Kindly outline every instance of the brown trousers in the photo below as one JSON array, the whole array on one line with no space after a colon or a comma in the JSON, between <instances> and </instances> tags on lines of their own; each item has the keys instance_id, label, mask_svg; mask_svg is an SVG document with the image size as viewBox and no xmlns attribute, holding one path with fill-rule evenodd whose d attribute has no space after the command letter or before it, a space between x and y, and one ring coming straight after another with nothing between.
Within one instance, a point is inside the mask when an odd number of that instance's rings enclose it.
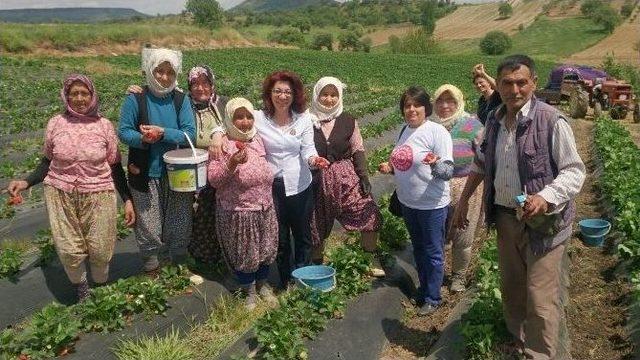
<instances>
[{"instance_id":1,"label":"brown trousers","mask_svg":"<svg viewBox=\"0 0 640 360\"><path fill-rule=\"evenodd\" d=\"M88 258L92 276L96 283L103 283L107 281L109 270L109 264L113 254L117 233L117 211L116 196L114 191L106 191L91 193L68 193L45 184L44 191L54 245L66 273L74 285L86 280L86 269L84 261Z\"/></svg>"},{"instance_id":2,"label":"brown trousers","mask_svg":"<svg viewBox=\"0 0 640 360\"><path fill-rule=\"evenodd\" d=\"M466 183L468 176L461 178L453 178L450 180L451 198L451 202L449 206L447 222L447 232L446 241L452 243L452 275L465 276L466 271L471 259L471 253L477 225L481 222L483 185L482 182L478 187L468 201L468 211L467 216L469 223L465 229L457 229L452 226L452 219Z\"/></svg>"},{"instance_id":3,"label":"brown trousers","mask_svg":"<svg viewBox=\"0 0 640 360\"><path fill-rule=\"evenodd\" d=\"M496 213L497 240L504 315L508 329L513 336L524 344L525 358L530 359L564 359L568 358L566 323L564 308L567 282L566 277L568 264L565 256L566 244L562 244L542 255L534 255L531 251L524 222L518 221L514 213L499 209Z\"/></svg>"}]
</instances>

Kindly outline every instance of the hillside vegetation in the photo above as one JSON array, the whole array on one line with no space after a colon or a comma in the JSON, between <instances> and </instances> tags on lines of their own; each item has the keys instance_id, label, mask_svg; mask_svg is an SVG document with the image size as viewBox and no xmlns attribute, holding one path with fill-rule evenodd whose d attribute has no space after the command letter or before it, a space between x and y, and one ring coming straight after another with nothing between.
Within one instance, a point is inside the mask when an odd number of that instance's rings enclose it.
<instances>
[{"instance_id":1,"label":"hillside vegetation","mask_svg":"<svg viewBox=\"0 0 640 360\"><path fill-rule=\"evenodd\" d=\"M150 16L129 8L79 8L60 8L38 9L22 9L0 10L0 21L23 23L48 23L59 22L82 23L88 23L112 20L142 19Z\"/></svg>"}]
</instances>

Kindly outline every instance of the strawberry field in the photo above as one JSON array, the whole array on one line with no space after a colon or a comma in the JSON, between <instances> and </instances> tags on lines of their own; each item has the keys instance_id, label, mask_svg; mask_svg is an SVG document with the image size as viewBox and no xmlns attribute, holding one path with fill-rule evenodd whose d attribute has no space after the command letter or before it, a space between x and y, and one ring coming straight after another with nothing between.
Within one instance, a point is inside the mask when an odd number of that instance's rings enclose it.
<instances>
[{"instance_id":1,"label":"strawberry field","mask_svg":"<svg viewBox=\"0 0 640 360\"><path fill-rule=\"evenodd\" d=\"M274 49L227 49L212 51L190 51L184 53L183 69L202 63L210 65L217 77L218 92L223 95L248 97L260 109L261 80L271 71L287 69L300 73L309 96L315 80L323 76L335 76L346 82L345 109L359 119L369 159L369 172L374 180L383 177L376 172L377 164L386 159L403 123L397 105L400 94L409 85L422 85L431 93L442 83L452 83L464 91L468 110L473 111L477 98L470 79L470 69L475 63L484 62L489 70L494 68L499 59L451 56L378 55ZM93 79L99 92L103 114L115 123L128 85L142 83L139 55L111 57L43 58L2 57L0 91L0 187L5 187L10 179L24 176L37 164L41 152L43 129L48 119L61 110L59 90L63 77L71 73L85 73ZM255 329L262 358L303 358L312 352L307 345L335 320L346 316L346 306L362 293L371 291L370 279L364 276L369 260L352 245L332 250L331 260L338 269L339 292L309 302L310 295L303 291L289 292L280 298L281 309L265 309L222 340L204 340L197 329L183 335L183 340L208 358L217 356L250 327ZM615 217L614 226L620 235L614 245L625 265L626 277L639 294L640 272L640 226L638 222L640 205L637 182L640 160L638 149L621 126L609 120L600 119L595 126L595 146L602 168L598 184ZM148 313L146 308L138 309L128 285L124 291L107 296L98 290L94 301L82 307L63 308L41 305L30 322L23 322L17 331L5 333L2 340L11 350L10 354L18 354L23 342L48 336L47 329L57 324L51 318L67 319L74 328L56 335L62 336L61 345L48 354L58 355L73 346L79 332L112 331L128 326L122 318L110 318L102 308L119 305L125 319L136 313ZM465 346L470 357L481 358L499 357L506 338L500 315L499 289L496 274L495 244L491 241L480 247L474 284L478 300L464 318L460 331L464 336ZM42 252L42 258L52 255L51 246L25 221L39 213L41 226L47 226L42 205L41 188L36 187L25 194L25 202L18 206L7 206L5 198L0 199L0 243L22 237L33 244L33 250ZM403 223L386 212L384 199L381 204L386 223L381 233L381 251L393 262L392 254L405 247L407 236ZM7 277L20 284L28 250L2 248L0 255L0 278ZM424 338L437 323L422 322L418 334ZM545 79L552 64L539 62L539 77ZM233 328L228 318L215 325L216 330ZM426 355L430 344L429 340L413 354ZM166 307L166 297L173 292L166 290L156 303ZM441 311L445 317L452 309L452 304ZM461 298L452 297L448 300L455 305ZM122 289L122 283L114 283L113 289ZM183 75L179 79L182 88L186 88ZM35 346L28 351L34 355L38 350ZM146 285L150 291L159 286Z\"/></svg>"}]
</instances>

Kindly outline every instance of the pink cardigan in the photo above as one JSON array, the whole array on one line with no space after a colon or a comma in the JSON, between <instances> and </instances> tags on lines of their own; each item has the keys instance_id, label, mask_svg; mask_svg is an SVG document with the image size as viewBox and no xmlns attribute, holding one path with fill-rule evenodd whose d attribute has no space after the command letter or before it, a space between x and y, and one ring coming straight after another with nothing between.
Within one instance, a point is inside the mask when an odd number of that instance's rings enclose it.
<instances>
[{"instance_id":1,"label":"pink cardigan","mask_svg":"<svg viewBox=\"0 0 640 360\"><path fill-rule=\"evenodd\" d=\"M235 210L254 211L267 209L273 205L272 193L273 173L272 166L267 162L264 145L260 136L256 135L251 142L245 143L248 154L248 159L246 163L238 165L233 173L229 172L227 165L230 156L238 151L233 140L229 140L225 137L223 141L223 154L219 160L210 160L208 170L208 177L212 187L216 188L216 198L219 206L226 210Z\"/></svg>"}]
</instances>

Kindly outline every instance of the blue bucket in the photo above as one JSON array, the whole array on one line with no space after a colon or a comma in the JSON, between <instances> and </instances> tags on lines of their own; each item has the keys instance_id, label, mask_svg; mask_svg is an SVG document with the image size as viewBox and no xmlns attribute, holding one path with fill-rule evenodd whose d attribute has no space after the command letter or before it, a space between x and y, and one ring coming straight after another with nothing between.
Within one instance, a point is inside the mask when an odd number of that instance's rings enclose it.
<instances>
[{"instance_id":1,"label":"blue bucket","mask_svg":"<svg viewBox=\"0 0 640 360\"><path fill-rule=\"evenodd\" d=\"M604 236L608 234L611 229L611 223L605 220L601 219L583 219L578 223L580 228L581 233L584 243L589 246L602 246L604 240Z\"/></svg>"},{"instance_id":2,"label":"blue bucket","mask_svg":"<svg viewBox=\"0 0 640 360\"><path fill-rule=\"evenodd\" d=\"M299 268L293 271L292 274L298 284L302 287L308 287L314 290L318 290L324 292L329 292L335 288L335 269L329 266L321 265L313 265Z\"/></svg>"}]
</instances>

